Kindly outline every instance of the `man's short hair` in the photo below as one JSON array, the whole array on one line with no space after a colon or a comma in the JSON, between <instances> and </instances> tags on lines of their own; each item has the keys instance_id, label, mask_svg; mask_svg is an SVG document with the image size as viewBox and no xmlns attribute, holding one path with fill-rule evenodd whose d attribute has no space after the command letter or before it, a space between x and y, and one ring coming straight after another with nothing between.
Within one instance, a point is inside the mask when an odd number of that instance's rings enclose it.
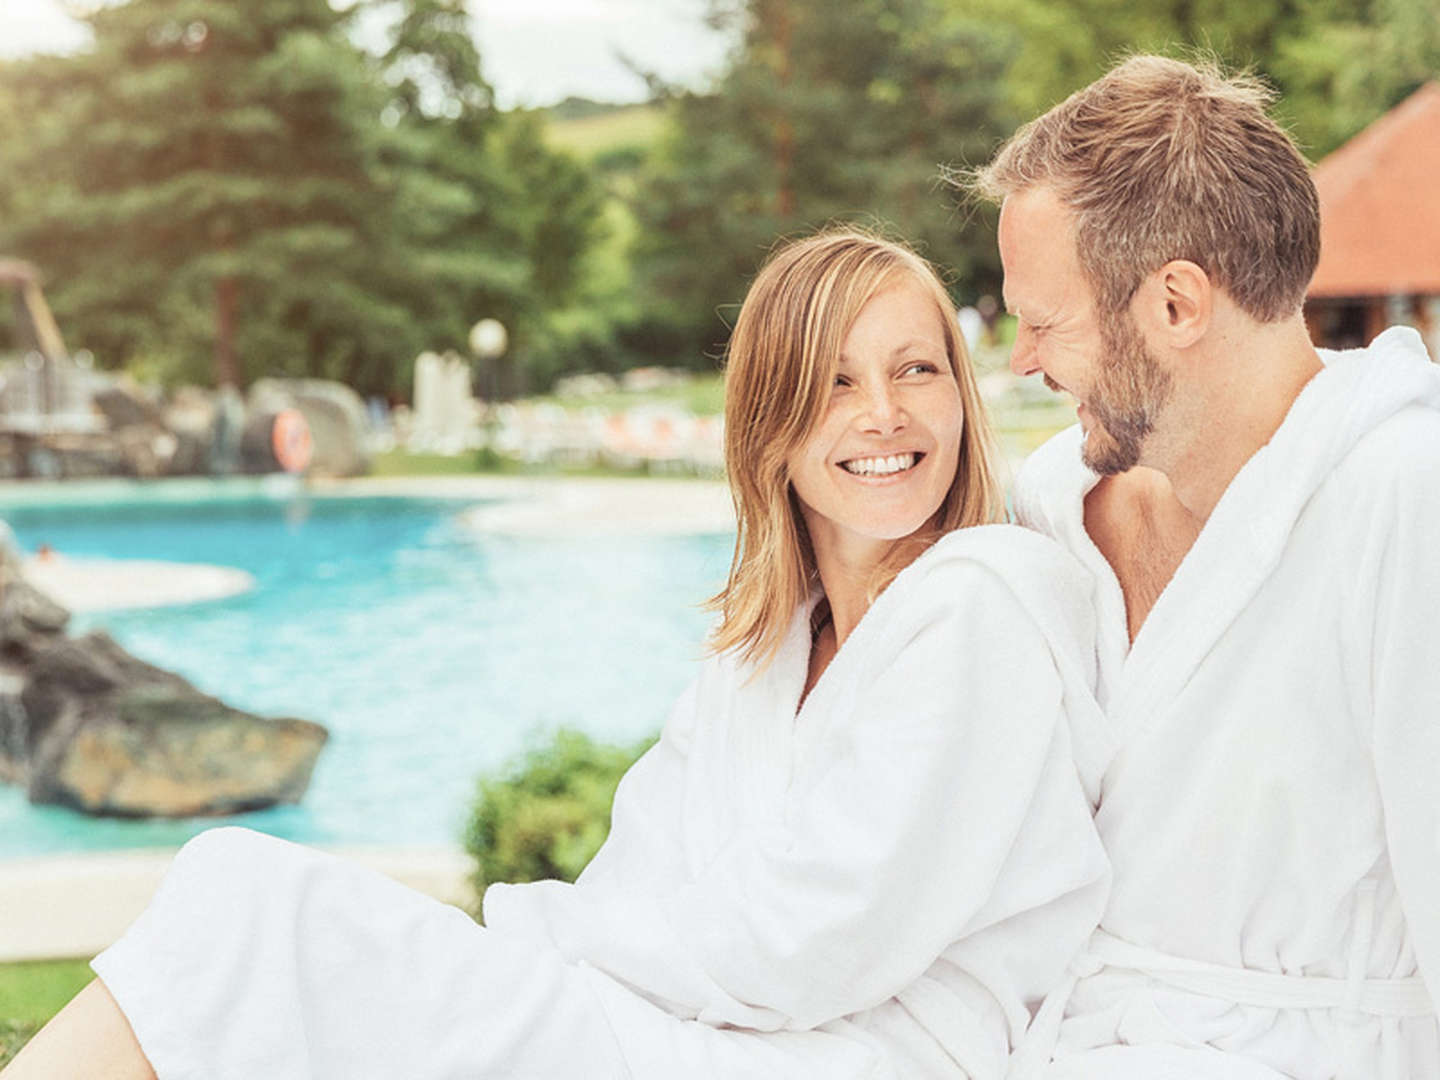
<instances>
[{"instance_id":1,"label":"man's short hair","mask_svg":"<svg viewBox=\"0 0 1440 1080\"><path fill-rule=\"evenodd\" d=\"M1250 316L1265 323L1293 315L1300 308L1319 255L1319 203L1304 156L1267 111L1274 95L1253 76L1227 76L1213 63L1192 64L1144 54L1129 59L1016 132L990 163L970 176L973 189L993 202L1032 187L1049 187L1076 215L1078 256L1103 311L1123 310L1147 275L1175 258L1193 261Z\"/></svg>"}]
</instances>

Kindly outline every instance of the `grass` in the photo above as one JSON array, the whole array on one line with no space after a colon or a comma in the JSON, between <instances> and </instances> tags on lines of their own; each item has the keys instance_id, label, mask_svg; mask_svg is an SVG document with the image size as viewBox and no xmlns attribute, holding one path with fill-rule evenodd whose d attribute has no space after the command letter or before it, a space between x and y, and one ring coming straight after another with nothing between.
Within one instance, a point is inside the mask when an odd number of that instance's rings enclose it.
<instances>
[{"instance_id":1,"label":"grass","mask_svg":"<svg viewBox=\"0 0 1440 1080\"><path fill-rule=\"evenodd\" d=\"M716 416L723 412L724 392L723 375L717 374L696 376L682 385L641 392L632 392L621 390L583 397L564 397L553 395L538 398L534 400L576 409L591 407L612 411L620 411L641 406L666 405L682 408L698 416Z\"/></svg>"},{"instance_id":2,"label":"grass","mask_svg":"<svg viewBox=\"0 0 1440 1080\"><path fill-rule=\"evenodd\" d=\"M605 152L627 147L646 148L656 140L663 128L664 114L662 106L654 104L642 104L615 109L601 114L564 120L551 119L546 128L546 139L552 147L569 152L584 160Z\"/></svg>"},{"instance_id":3,"label":"grass","mask_svg":"<svg viewBox=\"0 0 1440 1080\"><path fill-rule=\"evenodd\" d=\"M85 960L60 960L19 963L0 965L0 1068L9 1062L30 1037L94 977Z\"/></svg>"},{"instance_id":4,"label":"grass","mask_svg":"<svg viewBox=\"0 0 1440 1080\"><path fill-rule=\"evenodd\" d=\"M454 456L431 453L414 453L399 448L373 456L370 475L385 477L412 477L485 474L494 475L619 478L656 477L671 479L692 479L695 474L661 465L652 467L644 463L631 468L622 468L605 464L543 463L528 463L485 449L460 453Z\"/></svg>"}]
</instances>

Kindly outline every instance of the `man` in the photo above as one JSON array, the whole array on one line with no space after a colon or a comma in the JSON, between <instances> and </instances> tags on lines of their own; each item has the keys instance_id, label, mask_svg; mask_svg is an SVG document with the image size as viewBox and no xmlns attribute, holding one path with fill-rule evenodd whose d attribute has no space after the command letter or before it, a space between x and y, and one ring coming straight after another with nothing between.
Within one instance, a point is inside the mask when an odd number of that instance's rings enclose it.
<instances>
[{"instance_id":1,"label":"man","mask_svg":"<svg viewBox=\"0 0 1440 1080\"><path fill-rule=\"evenodd\" d=\"M1440 376L1413 330L1389 330L1364 351L1321 355L1310 345L1300 308L1318 257L1318 203L1302 156L1265 111L1267 98L1256 82L1157 57L1134 57L1021 130L976 177L980 193L1002 202L999 236L1007 305L1019 322L1012 366L1076 397L1080 422L1035 453L1016 486L1021 521L1057 538L1095 573L1101 694L1115 746L1096 819L1114 867L1114 890L1100 929L1066 985L1042 1009L1013 1070L1049 1078L1440 1078L1440 809Z\"/></svg>"}]
</instances>

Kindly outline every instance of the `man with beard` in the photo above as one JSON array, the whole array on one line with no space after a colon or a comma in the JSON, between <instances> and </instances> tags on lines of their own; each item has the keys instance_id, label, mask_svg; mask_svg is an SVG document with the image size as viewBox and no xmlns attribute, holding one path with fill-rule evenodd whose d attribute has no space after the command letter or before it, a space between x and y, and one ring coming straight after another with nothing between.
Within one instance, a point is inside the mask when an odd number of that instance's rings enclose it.
<instances>
[{"instance_id":1,"label":"man with beard","mask_svg":"<svg viewBox=\"0 0 1440 1080\"><path fill-rule=\"evenodd\" d=\"M1114 888L1099 933L1036 1018L1013 1072L1059 1078L1268 1078L1378 1080L1440 1076L1440 1034L1432 1001L1440 999L1440 665L1434 623L1440 579L1440 376L1413 330L1390 329L1363 351L1316 352L1300 310L1318 255L1318 202L1302 155L1266 113L1267 95L1255 81L1157 57L1134 57L1022 129L974 179L977 190L1002 204L999 235L1007 305L1019 322L1011 366L1075 397L1080 423L1036 452L1019 479L1014 503L1022 521L1061 540L1095 574L1101 696L1114 745L1096 821L1114 866Z\"/></svg>"}]
</instances>

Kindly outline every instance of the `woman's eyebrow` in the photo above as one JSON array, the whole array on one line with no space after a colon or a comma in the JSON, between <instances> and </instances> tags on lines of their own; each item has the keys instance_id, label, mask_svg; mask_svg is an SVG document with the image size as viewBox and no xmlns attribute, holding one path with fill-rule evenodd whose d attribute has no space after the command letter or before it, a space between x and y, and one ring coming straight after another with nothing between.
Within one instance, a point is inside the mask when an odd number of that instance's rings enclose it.
<instances>
[{"instance_id":1,"label":"woman's eyebrow","mask_svg":"<svg viewBox=\"0 0 1440 1080\"><path fill-rule=\"evenodd\" d=\"M892 350L891 356L898 356L908 351L924 351L928 352L943 351L943 345L936 341L920 338L914 338L903 343Z\"/></svg>"}]
</instances>

